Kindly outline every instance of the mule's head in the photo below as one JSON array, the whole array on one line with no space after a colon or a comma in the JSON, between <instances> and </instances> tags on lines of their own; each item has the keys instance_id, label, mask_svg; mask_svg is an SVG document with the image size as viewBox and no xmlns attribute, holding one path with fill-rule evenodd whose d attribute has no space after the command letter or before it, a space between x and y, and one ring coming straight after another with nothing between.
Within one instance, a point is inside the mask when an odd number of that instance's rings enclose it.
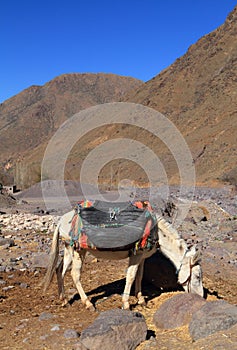
<instances>
[{"instance_id":1,"label":"mule's head","mask_svg":"<svg viewBox=\"0 0 237 350\"><path fill-rule=\"evenodd\" d=\"M194 247L191 248L191 249L187 251L181 262L181 265L178 274L178 283L182 285L185 291L189 293L194 293L199 295L203 298L204 292L202 281L202 272L200 264L199 264L201 259L200 252L195 250L197 249Z\"/></svg>"}]
</instances>

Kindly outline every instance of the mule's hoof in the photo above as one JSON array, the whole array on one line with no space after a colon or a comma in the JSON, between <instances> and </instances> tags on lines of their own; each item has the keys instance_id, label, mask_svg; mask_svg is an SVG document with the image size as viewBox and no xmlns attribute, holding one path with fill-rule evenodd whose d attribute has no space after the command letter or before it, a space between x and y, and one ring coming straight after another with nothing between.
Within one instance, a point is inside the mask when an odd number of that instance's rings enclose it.
<instances>
[{"instance_id":1,"label":"mule's hoof","mask_svg":"<svg viewBox=\"0 0 237 350\"><path fill-rule=\"evenodd\" d=\"M130 304L127 302L123 304L122 309L125 310L130 310Z\"/></svg>"},{"instance_id":2,"label":"mule's hoof","mask_svg":"<svg viewBox=\"0 0 237 350\"><path fill-rule=\"evenodd\" d=\"M62 307L66 307L70 305L69 304L68 300L65 300L61 305Z\"/></svg>"},{"instance_id":3,"label":"mule's hoof","mask_svg":"<svg viewBox=\"0 0 237 350\"><path fill-rule=\"evenodd\" d=\"M86 309L92 312L95 312L96 310L96 309L93 304L86 306Z\"/></svg>"},{"instance_id":4,"label":"mule's hoof","mask_svg":"<svg viewBox=\"0 0 237 350\"><path fill-rule=\"evenodd\" d=\"M94 311L95 311L95 308L93 304L87 299L83 302L85 305L87 310Z\"/></svg>"},{"instance_id":5,"label":"mule's hoof","mask_svg":"<svg viewBox=\"0 0 237 350\"><path fill-rule=\"evenodd\" d=\"M138 305L145 307L143 306L146 306L146 301L144 296L140 296L138 299L138 303L137 301Z\"/></svg>"}]
</instances>

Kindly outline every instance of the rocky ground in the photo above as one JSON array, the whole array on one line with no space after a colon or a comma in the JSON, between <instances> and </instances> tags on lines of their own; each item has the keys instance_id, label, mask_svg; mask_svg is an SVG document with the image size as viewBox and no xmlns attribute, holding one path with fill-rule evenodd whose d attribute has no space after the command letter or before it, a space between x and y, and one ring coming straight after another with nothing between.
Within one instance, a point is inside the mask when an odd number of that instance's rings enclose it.
<instances>
[{"instance_id":1,"label":"rocky ground","mask_svg":"<svg viewBox=\"0 0 237 350\"><path fill-rule=\"evenodd\" d=\"M121 307L121 295L123 288L127 261L110 261L96 260L88 254L82 274L82 281L83 285L96 307L96 312L85 310L80 301L69 274L66 278L66 289L71 299L70 306L62 308L57 296L56 280L54 280L47 293L43 296L41 284L45 271L52 235L52 230L59 217L60 213L54 212L47 214L42 201L22 196L20 201L0 196L0 223L1 227L0 240L0 327L1 349L77 349L80 340L79 336L99 315L105 311ZM206 301L218 301L223 300L232 305L237 304L237 293L236 289L237 273L237 207L236 194L228 188L217 189L197 188L187 217L179 229L189 246L196 244L202 253L203 281L206 293ZM147 307L143 309L136 305L134 295L131 296L132 310L141 312L144 316L148 327L148 336L146 341L139 345L139 349L215 349L217 338L210 337L198 340L193 343L186 325L167 330L156 327L153 318L154 314L164 302L181 293L174 285L162 285L162 281L151 284L148 278L144 279L144 291L147 296ZM236 344L234 338L233 331L225 331L221 339L228 342L223 345L225 349L233 349ZM173 220L177 212L173 206L164 206L159 198L156 203L162 203L163 213L169 221ZM171 192L170 201L175 204L179 203L178 188L173 188ZM179 207L180 211L190 204L190 194L188 193ZM148 197L148 189L139 189L136 194L137 198Z\"/></svg>"}]
</instances>

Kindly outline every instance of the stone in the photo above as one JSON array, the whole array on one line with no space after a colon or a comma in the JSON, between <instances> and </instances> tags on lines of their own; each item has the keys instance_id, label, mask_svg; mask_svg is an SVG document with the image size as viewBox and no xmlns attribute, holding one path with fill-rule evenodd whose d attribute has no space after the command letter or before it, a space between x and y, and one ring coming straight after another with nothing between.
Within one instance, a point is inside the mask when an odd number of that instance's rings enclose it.
<instances>
[{"instance_id":1,"label":"stone","mask_svg":"<svg viewBox=\"0 0 237 350\"><path fill-rule=\"evenodd\" d=\"M51 331L59 331L60 329L60 325L57 324L55 325L51 328Z\"/></svg>"},{"instance_id":2,"label":"stone","mask_svg":"<svg viewBox=\"0 0 237 350\"><path fill-rule=\"evenodd\" d=\"M50 215L42 216L34 214L26 213L19 213L17 214L6 214L1 216L3 217L0 217L0 224L2 224L2 232L15 231L23 230L26 229L30 229L36 231L41 231L48 230L49 227L53 228L54 227L54 223L58 220L57 217Z\"/></svg>"},{"instance_id":3,"label":"stone","mask_svg":"<svg viewBox=\"0 0 237 350\"><path fill-rule=\"evenodd\" d=\"M195 294L181 293L183 294L178 294L169 299L161 305L159 309L155 313L153 317L153 322L157 328L166 329L171 329L179 327L188 324L191 320L193 313L200 309L204 305L207 303L205 299Z\"/></svg>"},{"instance_id":4,"label":"stone","mask_svg":"<svg viewBox=\"0 0 237 350\"><path fill-rule=\"evenodd\" d=\"M10 238L0 238L0 246L6 246L10 247L14 246L14 240Z\"/></svg>"},{"instance_id":5,"label":"stone","mask_svg":"<svg viewBox=\"0 0 237 350\"><path fill-rule=\"evenodd\" d=\"M16 287L9 285L11 286L3 287L2 290L4 291L8 291Z\"/></svg>"},{"instance_id":6,"label":"stone","mask_svg":"<svg viewBox=\"0 0 237 350\"><path fill-rule=\"evenodd\" d=\"M208 302L204 305L197 311L193 315L191 321L189 325L189 332L193 340L197 340L198 339L207 337L209 335L221 330L225 330L229 328L237 323L237 306L230 304L223 300L216 301Z\"/></svg>"},{"instance_id":7,"label":"stone","mask_svg":"<svg viewBox=\"0 0 237 350\"><path fill-rule=\"evenodd\" d=\"M145 341L147 333L147 327L145 319L141 313L137 312L132 312L128 310L113 309L101 313L92 325L91 325L81 333L80 342L86 349L95 350L112 350L132 350L136 348L141 342Z\"/></svg>"},{"instance_id":8,"label":"stone","mask_svg":"<svg viewBox=\"0 0 237 350\"><path fill-rule=\"evenodd\" d=\"M222 330L212 334L207 337L203 338L201 338L193 343L194 345L195 343L195 349L207 349L207 343L208 345L208 349L219 350L232 350L237 349L237 324L236 324L227 330Z\"/></svg>"},{"instance_id":9,"label":"stone","mask_svg":"<svg viewBox=\"0 0 237 350\"><path fill-rule=\"evenodd\" d=\"M41 253L33 253L32 260L32 267L35 268L47 268L49 259L49 254L43 252Z\"/></svg>"},{"instance_id":10,"label":"stone","mask_svg":"<svg viewBox=\"0 0 237 350\"><path fill-rule=\"evenodd\" d=\"M39 315L39 319L40 321L45 320L46 320L50 319L54 317L53 314L45 312L44 312Z\"/></svg>"},{"instance_id":11,"label":"stone","mask_svg":"<svg viewBox=\"0 0 237 350\"><path fill-rule=\"evenodd\" d=\"M78 338L79 337L79 333L73 329L69 329L64 332L64 337L68 339Z\"/></svg>"}]
</instances>

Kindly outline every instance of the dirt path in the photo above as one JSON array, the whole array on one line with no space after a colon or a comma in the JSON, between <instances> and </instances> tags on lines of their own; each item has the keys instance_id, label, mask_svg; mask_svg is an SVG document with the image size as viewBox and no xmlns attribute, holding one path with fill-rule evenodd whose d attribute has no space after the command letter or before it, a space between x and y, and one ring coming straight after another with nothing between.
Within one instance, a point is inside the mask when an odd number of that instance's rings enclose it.
<instances>
[{"instance_id":1,"label":"dirt path","mask_svg":"<svg viewBox=\"0 0 237 350\"><path fill-rule=\"evenodd\" d=\"M54 280L46 295L42 295L41 283L45 272L42 268L31 272L27 270L23 271L18 270L1 273L0 278L0 327L1 349L74 349L79 338L67 338L64 332L72 329L79 333L94 321L100 312L110 309L121 307L121 294L123 290L124 280L127 264L127 260L119 261L107 261L103 260L95 261L92 256L87 256L82 275L82 283L96 307L96 312L85 310L79 298L71 279L70 273L67 274L65 282L71 305L63 308L58 299L56 281ZM153 286L146 285L144 291L148 298L147 308L142 309L136 305L135 296L131 297L132 306L133 310L139 310L145 317L149 330L149 334L158 337L160 344L173 344L173 349L177 349L181 346L186 349L193 349L191 340L185 327L168 332L156 330L151 319L158 306L175 293L157 293ZM207 300L212 300L217 297L209 295ZM52 317L48 319L46 313ZM140 348L146 345L146 341Z\"/></svg>"}]
</instances>

